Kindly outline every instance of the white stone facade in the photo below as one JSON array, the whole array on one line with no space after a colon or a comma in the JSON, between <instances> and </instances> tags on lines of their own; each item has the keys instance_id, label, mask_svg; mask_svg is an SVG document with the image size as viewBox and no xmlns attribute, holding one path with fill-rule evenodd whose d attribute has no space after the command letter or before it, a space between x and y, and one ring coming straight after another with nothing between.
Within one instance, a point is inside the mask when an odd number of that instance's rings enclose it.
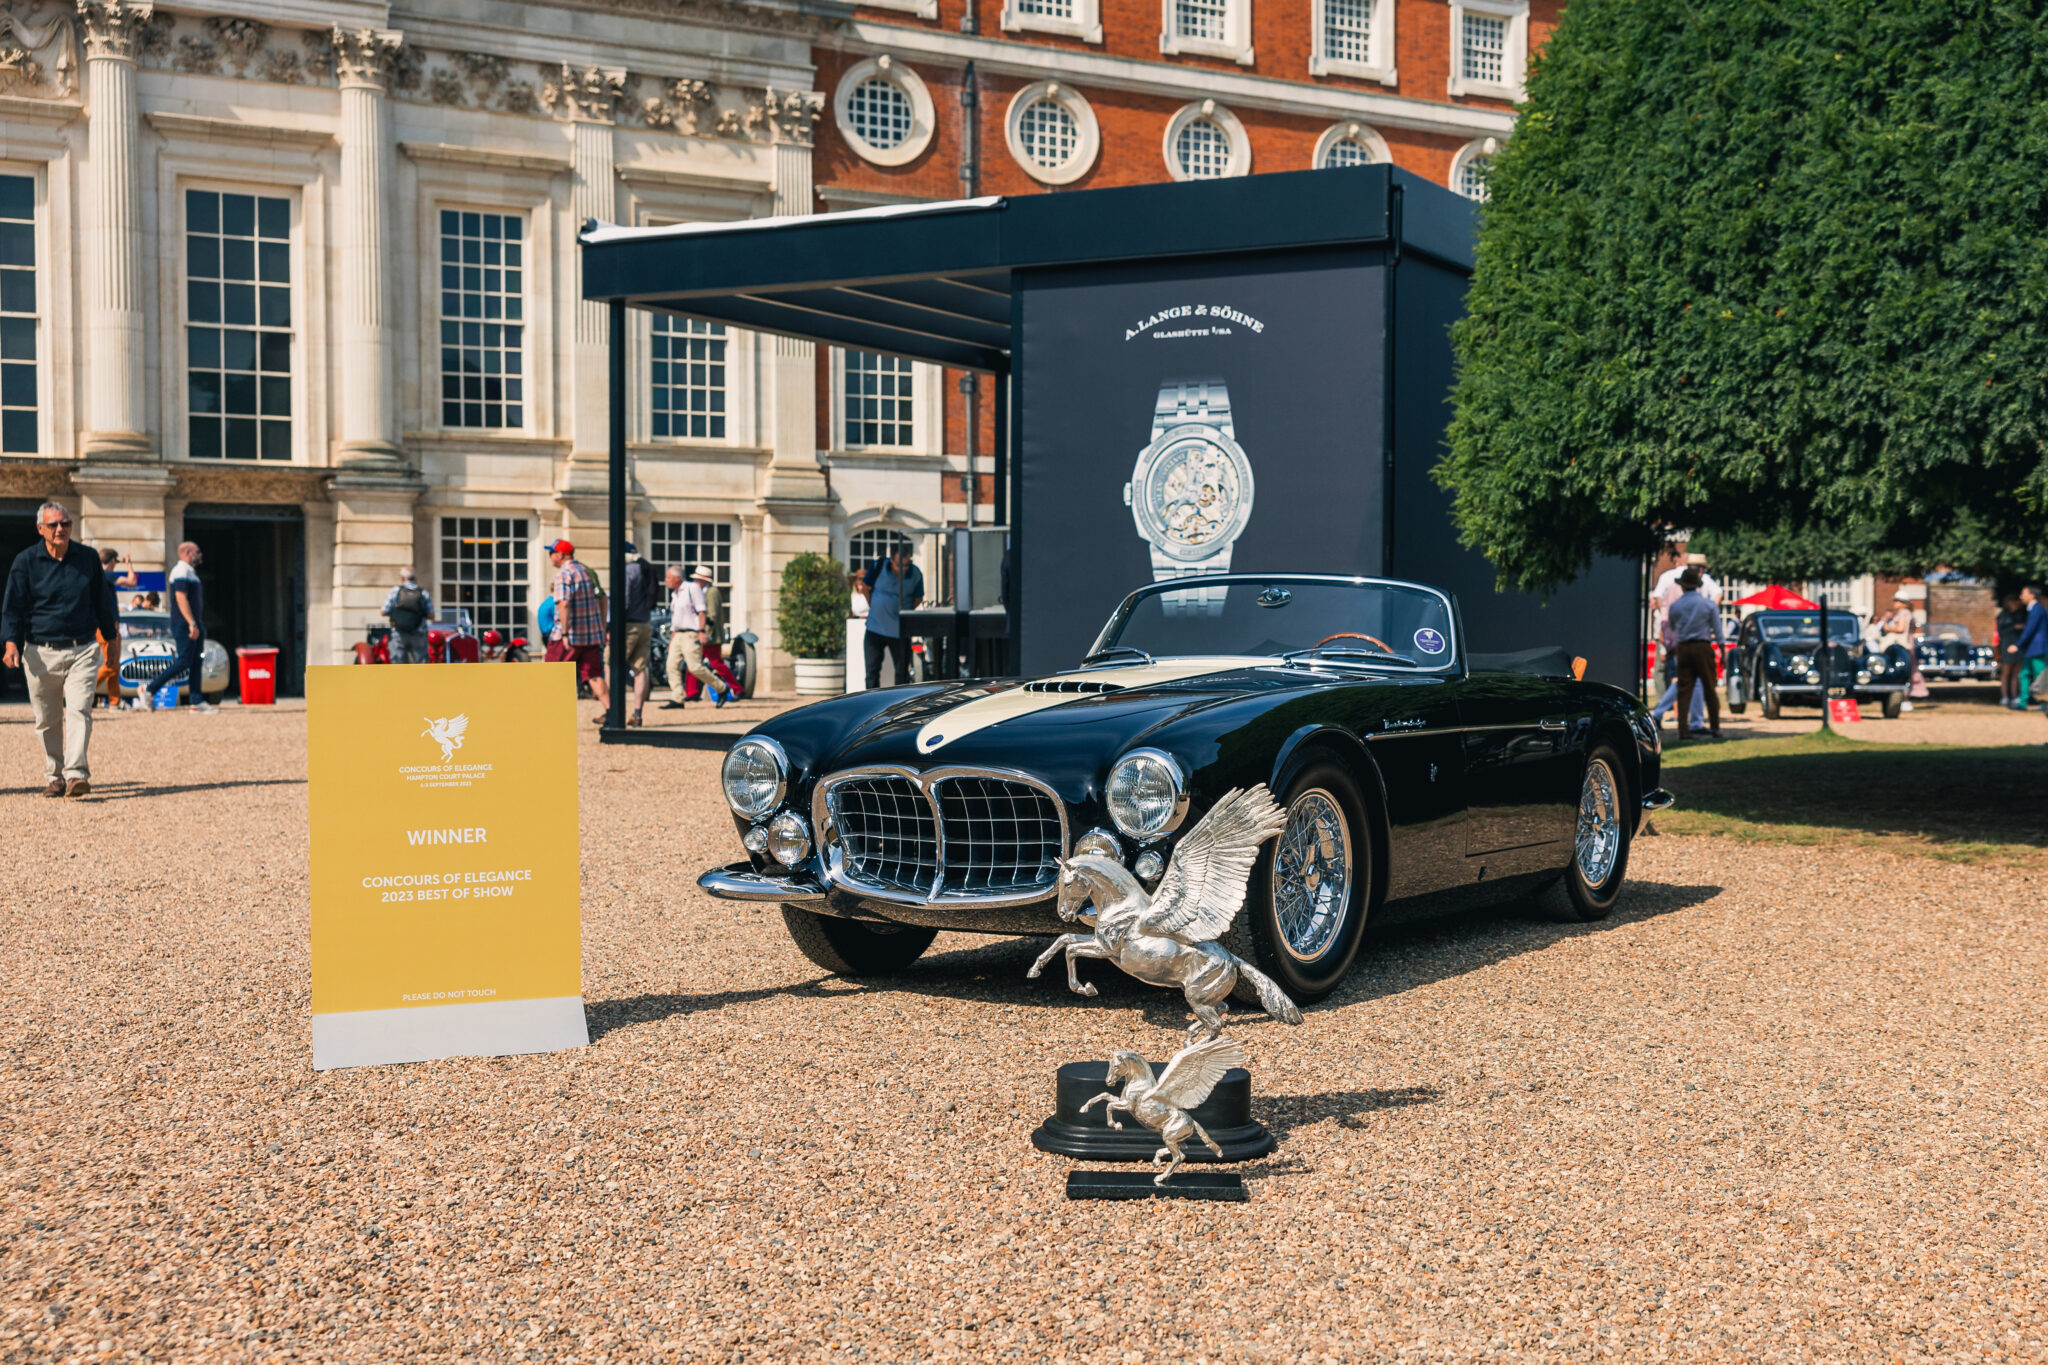
<instances>
[{"instance_id":1,"label":"white stone facade","mask_svg":"<svg viewBox=\"0 0 2048 1365\"><path fill-rule=\"evenodd\" d=\"M368 0L234 0L186 8L138 0L8 0L0 6L0 178L33 194L33 295L10 294L15 351L32 323L32 372L15 356L0 496L12 508L49 495L75 500L85 541L126 551L143 571L165 568L193 515L259 517L272 508L303 525L299 630L305 663L347 662L404 564L414 563L443 606L469 593L483 622L513 613L528 632L549 577L543 545L565 535L600 576L604 570L607 389L604 310L579 300L576 231L586 217L636 225L810 212L815 24L792 5L691 3L652 9L484 0L430 0L414 10ZM730 563L732 619L769 643L770 682L785 680L773 639L773 586L791 554L846 549L849 527L941 523L943 451L940 372L918 366L919 437L912 446L843 457L818 449L824 416L843 434L838 400L816 390L842 371L807 344L754 336L653 335L656 322L632 317L632 520L641 549L706 545Z\"/></svg>"}]
</instances>

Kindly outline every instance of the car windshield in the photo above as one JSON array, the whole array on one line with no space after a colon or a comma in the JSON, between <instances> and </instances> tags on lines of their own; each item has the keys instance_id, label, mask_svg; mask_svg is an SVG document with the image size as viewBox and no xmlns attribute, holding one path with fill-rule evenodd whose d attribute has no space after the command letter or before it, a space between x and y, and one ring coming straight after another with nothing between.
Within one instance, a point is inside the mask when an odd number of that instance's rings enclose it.
<instances>
[{"instance_id":1,"label":"car windshield","mask_svg":"<svg viewBox=\"0 0 2048 1365\"><path fill-rule=\"evenodd\" d=\"M1284 657L1293 655L1322 662L1392 669L1438 671L1456 666L1455 644L1447 598L1432 589L1377 580L1244 576L1197 586L1156 585L1131 595L1112 616L1090 652L1088 662L1107 663L1150 657L1223 655Z\"/></svg>"},{"instance_id":2,"label":"car windshield","mask_svg":"<svg viewBox=\"0 0 2048 1365\"><path fill-rule=\"evenodd\" d=\"M123 613L120 617L120 633L123 638L140 639L172 639L171 623L167 614L134 613Z\"/></svg>"},{"instance_id":3,"label":"car windshield","mask_svg":"<svg viewBox=\"0 0 2048 1365\"><path fill-rule=\"evenodd\" d=\"M1788 642L1798 640L1816 641L1820 635L1820 613L1775 613L1764 618L1761 624L1764 637L1773 642ZM1861 639L1861 624L1852 612L1831 612L1827 615L1830 640L1838 644L1853 644Z\"/></svg>"},{"instance_id":4,"label":"car windshield","mask_svg":"<svg viewBox=\"0 0 2048 1365\"><path fill-rule=\"evenodd\" d=\"M1972 642L1972 636L1967 627L1957 623L1935 623L1924 628L1923 635L1927 638L1948 641L1955 641L1967 644Z\"/></svg>"}]
</instances>

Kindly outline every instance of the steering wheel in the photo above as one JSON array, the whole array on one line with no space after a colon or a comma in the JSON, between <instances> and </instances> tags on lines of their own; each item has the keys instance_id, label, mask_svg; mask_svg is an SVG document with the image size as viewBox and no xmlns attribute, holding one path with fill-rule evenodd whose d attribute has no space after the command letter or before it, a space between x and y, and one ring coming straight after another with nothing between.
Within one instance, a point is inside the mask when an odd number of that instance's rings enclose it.
<instances>
[{"instance_id":1,"label":"steering wheel","mask_svg":"<svg viewBox=\"0 0 2048 1365\"><path fill-rule=\"evenodd\" d=\"M1355 638L1365 640L1377 647L1383 652L1391 654L1395 652L1387 644L1376 637L1366 634L1355 632L1340 632L1325 637L1317 642L1314 648L1318 648L1334 640L1345 638Z\"/></svg>"}]
</instances>

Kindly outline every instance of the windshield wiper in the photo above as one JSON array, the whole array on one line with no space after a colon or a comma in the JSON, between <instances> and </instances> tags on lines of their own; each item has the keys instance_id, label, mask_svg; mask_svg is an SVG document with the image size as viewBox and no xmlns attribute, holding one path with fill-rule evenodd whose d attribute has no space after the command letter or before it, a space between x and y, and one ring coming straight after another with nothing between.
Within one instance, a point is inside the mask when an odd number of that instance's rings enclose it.
<instances>
[{"instance_id":1,"label":"windshield wiper","mask_svg":"<svg viewBox=\"0 0 2048 1365\"><path fill-rule=\"evenodd\" d=\"M1336 662L1348 662L1352 660L1382 660L1395 662L1410 667L1418 666L1417 661L1411 657L1392 652L1352 647L1324 648L1319 646L1285 652L1281 657L1291 663L1306 658L1326 659Z\"/></svg>"},{"instance_id":2,"label":"windshield wiper","mask_svg":"<svg viewBox=\"0 0 2048 1365\"><path fill-rule=\"evenodd\" d=\"M1100 660L1105 660L1118 655L1135 655L1149 666L1155 662L1151 654L1135 647L1122 645L1114 645L1084 657L1081 666L1085 668Z\"/></svg>"}]
</instances>

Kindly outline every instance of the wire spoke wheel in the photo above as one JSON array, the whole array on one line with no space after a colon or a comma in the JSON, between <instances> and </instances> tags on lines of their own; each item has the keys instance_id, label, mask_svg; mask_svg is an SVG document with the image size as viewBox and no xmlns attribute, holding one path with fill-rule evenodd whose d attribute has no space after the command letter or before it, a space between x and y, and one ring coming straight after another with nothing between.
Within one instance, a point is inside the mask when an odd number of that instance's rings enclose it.
<instances>
[{"instance_id":1,"label":"wire spoke wheel","mask_svg":"<svg viewBox=\"0 0 2048 1365\"><path fill-rule=\"evenodd\" d=\"M1287 824L1277 840L1272 882L1276 917L1287 951L1301 961L1313 961L1329 950L1345 918L1354 875L1352 836L1341 803L1329 792L1319 787L1301 793L1289 807Z\"/></svg>"},{"instance_id":2,"label":"wire spoke wheel","mask_svg":"<svg viewBox=\"0 0 2048 1365\"><path fill-rule=\"evenodd\" d=\"M1583 783L1576 832L1576 859L1579 872L1589 888L1601 888L1612 875L1621 846L1622 826L1618 784L1611 769L1603 759L1595 758L1588 763Z\"/></svg>"}]
</instances>

